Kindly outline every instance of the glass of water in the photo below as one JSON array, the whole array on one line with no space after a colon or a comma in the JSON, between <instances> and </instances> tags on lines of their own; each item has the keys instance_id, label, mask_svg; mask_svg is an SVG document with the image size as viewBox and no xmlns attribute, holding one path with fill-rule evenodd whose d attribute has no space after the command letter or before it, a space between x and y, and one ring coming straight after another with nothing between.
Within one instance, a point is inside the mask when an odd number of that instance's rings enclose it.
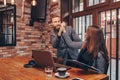
<instances>
[{"instance_id":1,"label":"glass of water","mask_svg":"<svg viewBox=\"0 0 120 80\"><path fill-rule=\"evenodd\" d=\"M47 77L52 77L53 69L53 67L48 66L46 67L45 68L45 73Z\"/></svg>"}]
</instances>

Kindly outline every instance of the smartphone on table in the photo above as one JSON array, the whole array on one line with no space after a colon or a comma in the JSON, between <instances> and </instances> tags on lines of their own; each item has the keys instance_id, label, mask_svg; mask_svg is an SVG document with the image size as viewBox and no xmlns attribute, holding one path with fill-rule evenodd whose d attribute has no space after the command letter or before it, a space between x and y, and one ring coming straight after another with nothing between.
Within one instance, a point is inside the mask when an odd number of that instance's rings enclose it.
<instances>
[{"instance_id":1,"label":"smartphone on table","mask_svg":"<svg viewBox=\"0 0 120 80\"><path fill-rule=\"evenodd\" d=\"M85 80L80 78L74 77L76 78L69 79L72 80Z\"/></svg>"}]
</instances>

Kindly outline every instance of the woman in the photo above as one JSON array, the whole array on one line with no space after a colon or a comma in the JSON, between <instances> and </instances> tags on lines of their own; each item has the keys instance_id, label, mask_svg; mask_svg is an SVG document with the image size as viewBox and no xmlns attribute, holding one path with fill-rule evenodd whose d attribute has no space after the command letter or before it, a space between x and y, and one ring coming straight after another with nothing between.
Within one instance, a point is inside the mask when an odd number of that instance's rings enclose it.
<instances>
[{"instance_id":1,"label":"woman","mask_svg":"<svg viewBox=\"0 0 120 80\"><path fill-rule=\"evenodd\" d=\"M90 66L92 66L98 69L99 69L99 73L106 73L107 71L107 67L108 67L107 65L109 61L107 49L105 45L104 35L103 34L102 29L99 28L101 27L95 26L89 26L87 29L85 36L85 40L83 44L80 52L78 56L78 59L77 60L86 64ZM67 33L66 33L64 28L63 31L63 32L65 33L62 34L67 44L71 47L75 48L74 47L76 46L72 46L72 45L76 44L78 48L79 42L75 42L71 41L67 35ZM69 45L68 42L72 44ZM83 67L86 69L88 68ZM80 65L79 67L81 67Z\"/></svg>"}]
</instances>

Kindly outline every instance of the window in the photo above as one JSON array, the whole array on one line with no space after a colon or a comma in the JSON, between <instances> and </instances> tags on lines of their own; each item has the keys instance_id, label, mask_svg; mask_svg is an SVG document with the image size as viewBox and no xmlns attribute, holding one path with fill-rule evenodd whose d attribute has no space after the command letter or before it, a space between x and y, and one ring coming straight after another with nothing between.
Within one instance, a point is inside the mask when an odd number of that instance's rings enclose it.
<instances>
[{"instance_id":1,"label":"window","mask_svg":"<svg viewBox=\"0 0 120 80\"><path fill-rule=\"evenodd\" d=\"M83 16L75 18L74 19L73 26L74 26L77 33L82 40L84 40L84 36L87 28L88 26L92 25L92 15L85 15L87 16Z\"/></svg>"},{"instance_id":2,"label":"window","mask_svg":"<svg viewBox=\"0 0 120 80\"><path fill-rule=\"evenodd\" d=\"M71 14L72 11L72 15L69 16L73 16L69 18L69 19L73 18L72 19L73 22L71 22L77 33L84 42L84 35L88 26L91 25L98 25L102 27L100 28L102 28L104 32L104 36L106 41L106 44L108 51L110 59L110 66L108 71L109 79L112 80L120 80L119 77L119 73L120 71L117 70L120 70L119 67L120 50L120 8L119 4L120 0L82 0L83 2L83 8L80 9L80 4L78 4L82 1L78 0L68 0L72 2L68 3L72 6L69 7L70 12L69 13ZM111 61L114 60L111 58L115 58L114 59L115 62ZM67 5L68 1L66 4L63 5ZM67 0L63 0L65 1ZM64 9L66 9L65 7Z\"/></svg>"},{"instance_id":3,"label":"window","mask_svg":"<svg viewBox=\"0 0 120 80\"><path fill-rule=\"evenodd\" d=\"M109 10L107 11L100 12L99 16L100 16L100 24L103 29L103 30L107 38L110 38L110 34L111 34L111 38L116 38L116 21L117 21L117 9ZM119 16L120 16L120 12L119 14L118 17L120 19ZM119 32L119 36L120 36L120 32ZM120 8L119 11L120 11ZM120 31L120 30L119 31ZM120 38L120 37L119 38Z\"/></svg>"},{"instance_id":4,"label":"window","mask_svg":"<svg viewBox=\"0 0 120 80\"><path fill-rule=\"evenodd\" d=\"M79 11L83 11L84 10L83 6L84 6L83 0L72 0L72 8L73 6L72 12L74 13Z\"/></svg>"},{"instance_id":5,"label":"window","mask_svg":"<svg viewBox=\"0 0 120 80\"><path fill-rule=\"evenodd\" d=\"M88 0L88 6L92 6L97 4L104 3L106 1L104 0Z\"/></svg>"},{"instance_id":6,"label":"window","mask_svg":"<svg viewBox=\"0 0 120 80\"><path fill-rule=\"evenodd\" d=\"M116 36L117 27L119 27L120 25L120 20L119 22L120 18L120 9L114 9L105 11L99 13L99 17L100 15L99 20L100 20L99 23L101 26L104 32L107 46L109 54L110 54L111 51L113 55L114 54L116 53L116 46L115 42L116 44L117 34ZM119 39L118 39L120 42L120 27L118 31L119 31L119 37L118 35ZM112 46L110 46L111 43ZM120 47L120 44L119 45Z\"/></svg>"},{"instance_id":7,"label":"window","mask_svg":"<svg viewBox=\"0 0 120 80\"><path fill-rule=\"evenodd\" d=\"M116 8L112 9L106 10L100 12L99 15L99 24L102 28L103 29L106 42L107 49L109 54L109 56L112 61L111 60L110 63L110 69L108 73L110 75L109 79L112 80L120 80L119 76L118 78L119 74L120 71L118 68L119 62L118 63L120 56L120 46L119 48L120 44L120 8ZM116 70L116 71L117 72L112 72L114 71ZM115 75L117 76L112 76ZM112 59L113 57L114 59ZM119 70L118 72L117 69L118 70ZM114 63L113 61L114 60Z\"/></svg>"},{"instance_id":8,"label":"window","mask_svg":"<svg viewBox=\"0 0 120 80\"><path fill-rule=\"evenodd\" d=\"M8 6L4 6L0 8L0 46L12 46L16 45L16 18L15 20L16 16L16 9L15 11L16 7L13 5L6 5Z\"/></svg>"},{"instance_id":9,"label":"window","mask_svg":"<svg viewBox=\"0 0 120 80\"><path fill-rule=\"evenodd\" d=\"M116 8L117 9L114 9L103 11L99 13L99 23L103 29L106 41L107 48L110 58L112 57L117 59L116 60L116 61L119 60L117 57L120 56L119 52L120 54L120 46L119 48L120 44L120 43L117 42L118 40L120 42L120 9ZM110 67L112 68L109 73L112 74L110 75L110 79L111 80L115 80L116 77L116 79L116 80L120 80L117 78L117 76L111 76L111 75L118 75L120 74L116 72L116 73L111 72L112 69L117 70L117 69L115 66L114 68ZM115 65L115 63L115 62L111 62L111 65ZM119 65L117 62L116 64ZM119 53L118 54L118 55L115 54ZM118 35L117 33L118 31Z\"/></svg>"}]
</instances>

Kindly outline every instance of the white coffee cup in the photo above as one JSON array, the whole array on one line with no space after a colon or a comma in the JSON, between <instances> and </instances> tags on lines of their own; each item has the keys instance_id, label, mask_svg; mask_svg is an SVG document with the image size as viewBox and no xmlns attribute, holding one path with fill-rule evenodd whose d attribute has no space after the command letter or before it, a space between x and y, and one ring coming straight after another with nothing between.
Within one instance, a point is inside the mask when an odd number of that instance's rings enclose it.
<instances>
[{"instance_id":1,"label":"white coffee cup","mask_svg":"<svg viewBox=\"0 0 120 80\"><path fill-rule=\"evenodd\" d=\"M60 76L64 76L66 73L67 69L65 68L61 68L63 67L59 68L58 67L57 71Z\"/></svg>"}]
</instances>

